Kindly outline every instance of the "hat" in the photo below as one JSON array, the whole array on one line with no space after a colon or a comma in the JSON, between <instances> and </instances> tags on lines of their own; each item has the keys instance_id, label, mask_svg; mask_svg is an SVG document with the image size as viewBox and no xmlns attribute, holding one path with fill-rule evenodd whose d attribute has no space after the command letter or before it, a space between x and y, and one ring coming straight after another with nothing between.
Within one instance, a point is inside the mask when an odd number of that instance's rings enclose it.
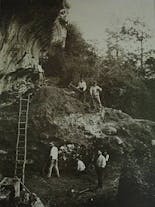
<instances>
[{"instance_id":1,"label":"hat","mask_svg":"<svg viewBox=\"0 0 155 207\"><path fill-rule=\"evenodd\" d=\"M50 147L51 146L55 144L52 142L49 143Z\"/></svg>"}]
</instances>

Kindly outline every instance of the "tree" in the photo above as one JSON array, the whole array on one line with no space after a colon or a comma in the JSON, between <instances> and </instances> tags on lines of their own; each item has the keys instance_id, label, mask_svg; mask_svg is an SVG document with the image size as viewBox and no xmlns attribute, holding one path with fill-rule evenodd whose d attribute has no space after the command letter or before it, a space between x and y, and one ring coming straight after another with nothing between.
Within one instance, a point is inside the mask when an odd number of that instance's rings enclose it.
<instances>
[{"instance_id":1,"label":"tree","mask_svg":"<svg viewBox=\"0 0 155 207\"><path fill-rule=\"evenodd\" d=\"M120 35L120 31L113 31L108 29L106 30L107 36L107 54L110 58L110 56L115 58L117 59L119 58L119 54L120 55L124 52L122 46L121 48L121 44L120 44L123 39L123 37L124 36Z\"/></svg>"},{"instance_id":2,"label":"tree","mask_svg":"<svg viewBox=\"0 0 155 207\"><path fill-rule=\"evenodd\" d=\"M145 72L146 78L150 79L155 77L155 58L151 56L152 57L150 57L145 61L145 65L146 69Z\"/></svg>"},{"instance_id":3,"label":"tree","mask_svg":"<svg viewBox=\"0 0 155 207\"><path fill-rule=\"evenodd\" d=\"M82 35L77 27L77 26L70 24L67 29L67 34L66 45L64 49L57 47L56 47L54 56L51 57L49 61L49 65L47 71L48 75L58 77L60 80L60 84L64 86L68 85L71 81L75 82L75 84L79 80L81 76L85 77L88 81L89 82L91 78L97 75L97 69L96 71L98 57L95 51L95 49L92 45L87 43L82 36Z\"/></svg>"},{"instance_id":4,"label":"tree","mask_svg":"<svg viewBox=\"0 0 155 207\"><path fill-rule=\"evenodd\" d=\"M151 39L150 31L147 27L145 23L143 22L138 18L136 19L127 19L122 27L120 32L125 38L129 40L133 40L134 42L138 42L140 46L140 61L141 73L144 74L144 52L145 54L144 48L145 50L144 44L150 37Z\"/></svg>"}]
</instances>

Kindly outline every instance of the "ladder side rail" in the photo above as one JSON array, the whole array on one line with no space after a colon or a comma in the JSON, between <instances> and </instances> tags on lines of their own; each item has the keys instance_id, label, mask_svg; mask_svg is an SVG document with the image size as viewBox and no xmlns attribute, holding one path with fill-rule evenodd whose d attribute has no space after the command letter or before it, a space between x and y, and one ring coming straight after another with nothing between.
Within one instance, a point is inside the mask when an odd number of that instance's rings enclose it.
<instances>
[{"instance_id":1,"label":"ladder side rail","mask_svg":"<svg viewBox=\"0 0 155 207\"><path fill-rule=\"evenodd\" d=\"M30 99L30 95L28 95L27 105L26 114L25 129L25 143L24 156L23 171L22 181L24 184L25 178L25 167L27 159L27 137L28 123L29 108Z\"/></svg>"},{"instance_id":2,"label":"ladder side rail","mask_svg":"<svg viewBox=\"0 0 155 207\"><path fill-rule=\"evenodd\" d=\"M18 160L18 150L20 135L20 120L21 116L22 102L20 97L19 111L18 118L18 132L16 146L16 158L15 163L16 161L15 166L15 176L17 172L17 168L18 162L17 164Z\"/></svg>"}]
</instances>

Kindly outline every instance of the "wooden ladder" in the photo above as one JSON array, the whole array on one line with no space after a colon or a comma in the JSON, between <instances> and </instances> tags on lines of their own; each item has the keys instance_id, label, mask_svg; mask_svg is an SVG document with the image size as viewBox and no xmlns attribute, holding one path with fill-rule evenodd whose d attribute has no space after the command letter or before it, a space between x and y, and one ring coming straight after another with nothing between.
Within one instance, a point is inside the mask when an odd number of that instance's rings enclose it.
<instances>
[{"instance_id":1,"label":"wooden ladder","mask_svg":"<svg viewBox=\"0 0 155 207\"><path fill-rule=\"evenodd\" d=\"M18 122L18 133L16 147L16 153L15 170L15 176L18 176L16 177L21 178L23 184L24 184L25 178L25 167L27 159L27 138L28 120L29 108L30 102L30 98L31 94L30 94L25 97L20 97L19 111Z\"/></svg>"}]
</instances>

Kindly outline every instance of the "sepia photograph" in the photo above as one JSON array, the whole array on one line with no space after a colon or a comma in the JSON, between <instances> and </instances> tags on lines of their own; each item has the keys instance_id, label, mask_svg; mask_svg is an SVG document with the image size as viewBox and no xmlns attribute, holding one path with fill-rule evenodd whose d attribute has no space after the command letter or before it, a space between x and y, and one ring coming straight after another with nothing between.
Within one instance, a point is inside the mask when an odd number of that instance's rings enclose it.
<instances>
[{"instance_id":1,"label":"sepia photograph","mask_svg":"<svg viewBox=\"0 0 155 207\"><path fill-rule=\"evenodd\" d=\"M155 207L155 0L0 0L0 207Z\"/></svg>"}]
</instances>

